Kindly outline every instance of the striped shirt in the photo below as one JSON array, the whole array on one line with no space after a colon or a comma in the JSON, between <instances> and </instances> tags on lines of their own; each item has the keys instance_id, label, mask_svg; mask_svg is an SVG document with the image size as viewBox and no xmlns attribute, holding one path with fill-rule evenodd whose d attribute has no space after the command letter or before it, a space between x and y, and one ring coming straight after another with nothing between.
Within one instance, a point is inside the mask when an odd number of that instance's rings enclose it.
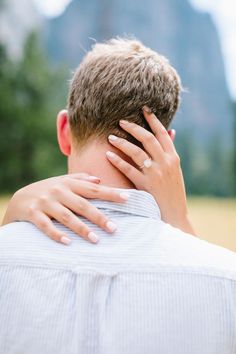
<instances>
[{"instance_id":1,"label":"striped shirt","mask_svg":"<svg viewBox=\"0 0 236 354\"><path fill-rule=\"evenodd\" d=\"M0 228L0 354L236 354L236 257L235 253L184 233L161 221L159 209L151 195L143 191L129 190L130 198L126 204L117 204L95 200L91 202L118 224L118 229L112 237L97 227L85 221L100 237L100 242L96 245L85 241L60 225L58 226L69 234L73 241L68 247L51 240L30 223L23 222L13 223Z\"/></svg>"}]
</instances>

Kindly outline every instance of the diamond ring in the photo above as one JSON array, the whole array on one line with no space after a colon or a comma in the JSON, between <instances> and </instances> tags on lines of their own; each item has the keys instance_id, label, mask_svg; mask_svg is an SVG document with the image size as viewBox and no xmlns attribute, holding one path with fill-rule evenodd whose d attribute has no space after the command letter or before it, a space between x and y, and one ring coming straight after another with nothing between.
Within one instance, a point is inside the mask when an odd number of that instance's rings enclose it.
<instances>
[{"instance_id":1,"label":"diamond ring","mask_svg":"<svg viewBox=\"0 0 236 354\"><path fill-rule=\"evenodd\" d=\"M151 158L145 159L142 165L138 167L141 169L145 168L143 167L150 168L152 165L152 159Z\"/></svg>"}]
</instances>

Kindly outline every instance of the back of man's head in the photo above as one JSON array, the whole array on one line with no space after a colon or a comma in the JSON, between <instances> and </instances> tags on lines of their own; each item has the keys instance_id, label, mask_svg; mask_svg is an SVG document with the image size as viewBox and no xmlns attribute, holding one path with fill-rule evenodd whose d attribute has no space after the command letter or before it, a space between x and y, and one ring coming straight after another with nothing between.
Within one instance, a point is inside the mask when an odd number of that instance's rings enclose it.
<instances>
[{"instance_id":1,"label":"back of man's head","mask_svg":"<svg viewBox=\"0 0 236 354\"><path fill-rule=\"evenodd\" d=\"M125 119L134 122L147 128L145 121L142 114L142 108L145 104L154 112L163 125L167 128L176 112L179 104L181 87L180 79L176 71L169 63L167 59L154 51L146 47L140 42L136 40L122 39L113 39L103 44L98 42L93 48L85 57L77 69L71 82L68 100L68 112L72 133L76 143L80 146L86 144L89 139L94 137L105 138L110 134L114 134L118 136L128 138L129 142L134 140L119 128L119 119Z\"/></svg>"}]
</instances>

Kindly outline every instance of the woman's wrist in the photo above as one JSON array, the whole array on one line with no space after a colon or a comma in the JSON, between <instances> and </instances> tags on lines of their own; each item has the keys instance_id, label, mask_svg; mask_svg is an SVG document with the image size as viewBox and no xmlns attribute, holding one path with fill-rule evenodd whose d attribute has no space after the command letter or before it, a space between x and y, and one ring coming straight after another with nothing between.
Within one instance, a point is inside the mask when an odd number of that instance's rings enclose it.
<instances>
[{"instance_id":1,"label":"woman's wrist","mask_svg":"<svg viewBox=\"0 0 236 354\"><path fill-rule=\"evenodd\" d=\"M22 192L24 197L24 195L23 188L14 193L9 202L2 222L2 225L5 225L12 222L21 220L20 215L22 215L24 209L24 205L22 204L22 200L24 200L24 198L21 198ZM20 208L17 207L20 206Z\"/></svg>"},{"instance_id":2,"label":"woman's wrist","mask_svg":"<svg viewBox=\"0 0 236 354\"><path fill-rule=\"evenodd\" d=\"M15 193L12 197L9 203L8 204L7 209L4 216L2 223L2 225L5 225L13 221L11 218L11 214L14 209L14 206L12 205L14 197L15 199Z\"/></svg>"}]
</instances>

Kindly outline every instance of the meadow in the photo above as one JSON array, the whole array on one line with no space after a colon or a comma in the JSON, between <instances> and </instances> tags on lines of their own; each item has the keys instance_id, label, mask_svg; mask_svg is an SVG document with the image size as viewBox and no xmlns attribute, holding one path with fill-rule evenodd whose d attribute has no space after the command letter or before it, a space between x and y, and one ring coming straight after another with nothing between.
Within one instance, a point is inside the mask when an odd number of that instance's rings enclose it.
<instances>
[{"instance_id":1,"label":"meadow","mask_svg":"<svg viewBox=\"0 0 236 354\"><path fill-rule=\"evenodd\" d=\"M196 231L199 237L208 241L230 249L236 252L236 199L232 199L203 197L190 197L188 200L191 220L192 220ZM1 221L5 211L9 197L0 197L0 221Z\"/></svg>"}]
</instances>

